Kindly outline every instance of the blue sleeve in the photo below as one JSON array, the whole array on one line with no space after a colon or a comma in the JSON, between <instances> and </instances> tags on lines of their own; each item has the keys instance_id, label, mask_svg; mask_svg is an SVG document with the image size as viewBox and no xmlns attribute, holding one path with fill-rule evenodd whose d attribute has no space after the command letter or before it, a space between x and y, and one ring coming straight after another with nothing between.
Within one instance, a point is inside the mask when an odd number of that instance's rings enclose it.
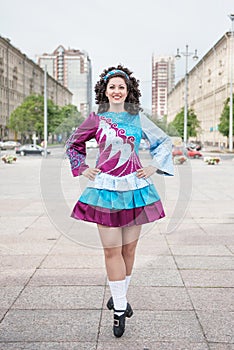
<instances>
[{"instance_id":1,"label":"blue sleeve","mask_svg":"<svg viewBox=\"0 0 234 350\"><path fill-rule=\"evenodd\" d=\"M172 143L170 137L165 133L158 127L148 118L142 114L141 116L142 138L147 139L150 145L150 153L152 157L151 165L157 168L156 173L170 176L174 175L174 169L172 155Z\"/></svg>"}]
</instances>

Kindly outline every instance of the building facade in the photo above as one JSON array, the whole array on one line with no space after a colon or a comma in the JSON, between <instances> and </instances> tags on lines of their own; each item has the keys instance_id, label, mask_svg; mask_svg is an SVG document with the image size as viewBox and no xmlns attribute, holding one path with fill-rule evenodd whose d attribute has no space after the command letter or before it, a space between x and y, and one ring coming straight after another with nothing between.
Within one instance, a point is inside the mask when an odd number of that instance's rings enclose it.
<instances>
[{"instance_id":1,"label":"building facade","mask_svg":"<svg viewBox=\"0 0 234 350\"><path fill-rule=\"evenodd\" d=\"M72 103L77 106L78 109L81 113L86 118L91 111L92 107L92 78L91 62L88 54L79 50L71 49L66 50L61 44L52 54L44 54L38 58L39 65L43 68L47 65L47 72L51 75L62 84L68 88L73 94L73 98Z\"/></svg>"},{"instance_id":2,"label":"building facade","mask_svg":"<svg viewBox=\"0 0 234 350\"><path fill-rule=\"evenodd\" d=\"M18 49L11 45L10 40L0 36L0 140L14 138L7 126L11 113L23 102L26 97L32 94L37 94L44 95L44 72L41 68ZM51 99L56 105L63 106L72 102L72 93L52 77L48 76L47 83L47 89L48 99Z\"/></svg>"},{"instance_id":3,"label":"building facade","mask_svg":"<svg viewBox=\"0 0 234 350\"><path fill-rule=\"evenodd\" d=\"M175 84L175 62L173 56L154 56L153 54L152 61L152 115L155 119L159 118L159 119L166 115L167 115L167 102L168 104L167 97L169 92L171 91Z\"/></svg>"},{"instance_id":4,"label":"building facade","mask_svg":"<svg viewBox=\"0 0 234 350\"><path fill-rule=\"evenodd\" d=\"M231 34L227 32L204 56L188 74L188 91L187 95L188 99L188 108L194 110L201 125L201 131L196 139L204 144L221 147L223 146L227 146L227 138L218 132L218 125L220 121L220 117L223 109L225 100L230 96L230 81L231 63L234 67L234 61L230 62L231 52L232 49L234 53L234 42L232 45ZM184 106L184 98L185 82L183 78L176 85L172 91L168 94L168 122L172 121Z\"/></svg>"}]
</instances>

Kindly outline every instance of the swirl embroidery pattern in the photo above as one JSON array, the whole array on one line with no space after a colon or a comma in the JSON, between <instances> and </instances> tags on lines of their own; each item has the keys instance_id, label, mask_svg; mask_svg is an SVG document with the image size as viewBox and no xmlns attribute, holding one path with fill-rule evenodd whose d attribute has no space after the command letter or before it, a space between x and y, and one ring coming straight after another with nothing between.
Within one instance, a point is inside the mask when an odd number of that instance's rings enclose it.
<instances>
[{"instance_id":1,"label":"swirl embroidery pattern","mask_svg":"<svg viewBox=\"0 0 234 350\"><path fill-rule=\"evenodd\" d=\"M112 119L100 115L100 120L99 129L97 133L97 138L99 141L100 151L100 155L98 163L98 166L103 168L104 172L117 176L122 176L127 174L131 172L137 166L139 169L139 160L135 153L134 148L134 144L135 138L133 135L127 136L124 128L119 128L117 123L112 123Z\"/></svg>"},{"instance_id":2,"label":"swirl embroidery pattern","mask_svg":"<svg viewBox=\"0 0 234 350\"><path fill-rule=\"evenodd\" d=\"M71 169L73 170L79 168L81 164L83 164L85 161L85 156L74 149L68 148L67 150L67 154L69 158L71 165Z\"/></svg>"}]
</instances>

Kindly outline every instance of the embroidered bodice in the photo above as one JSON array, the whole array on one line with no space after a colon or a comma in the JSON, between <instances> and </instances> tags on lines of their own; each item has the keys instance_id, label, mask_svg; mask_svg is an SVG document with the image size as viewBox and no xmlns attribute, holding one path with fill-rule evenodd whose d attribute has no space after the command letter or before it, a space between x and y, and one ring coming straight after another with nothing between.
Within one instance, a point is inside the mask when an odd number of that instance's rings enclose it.
<instances>
[{"instance_id":1,"label":"embroidered bodice","mask_svg":"<svg viewBox=\"0 0 234 350\"><path fill-rule=\"evenodd\" d=\"M99 147L96 165L103 173L118 177L125 176L134 173L138 169L142 167L139 157L139 145L142 138L147 139L150 144L150 151L152 158L151 165L155 166L158 172L167 175L173 175L173 170L171 152L171 143L170 139L167 135L145 116L136 115L132 115L127 112L116 113L114 112L106 112L98 114L91 113L89 117L83 122L71 136L67 143L67 153L71 163L72 171L74 176L80 175L88 166L85 162L86 154L85 142L95 137Z\"/></svg>"}]
</instances>

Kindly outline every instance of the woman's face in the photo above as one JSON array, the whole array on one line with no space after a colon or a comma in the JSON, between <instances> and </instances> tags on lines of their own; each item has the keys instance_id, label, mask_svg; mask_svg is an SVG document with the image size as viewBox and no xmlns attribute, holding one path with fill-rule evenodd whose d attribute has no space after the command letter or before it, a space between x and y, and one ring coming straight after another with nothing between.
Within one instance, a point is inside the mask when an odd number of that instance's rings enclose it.
<instances>
[{"instance_id":1,"label":"woman's face","mask_svg":"<svg viewBox=\"0 0 234 350\"><path fill-rule=\"evenodd\" d=\"M108 99L110 104L123 104L128 94L127 87L127 86L124 79L120 77L114 77L109 79L105 93Z\"/></svg>"}]
</instances>

